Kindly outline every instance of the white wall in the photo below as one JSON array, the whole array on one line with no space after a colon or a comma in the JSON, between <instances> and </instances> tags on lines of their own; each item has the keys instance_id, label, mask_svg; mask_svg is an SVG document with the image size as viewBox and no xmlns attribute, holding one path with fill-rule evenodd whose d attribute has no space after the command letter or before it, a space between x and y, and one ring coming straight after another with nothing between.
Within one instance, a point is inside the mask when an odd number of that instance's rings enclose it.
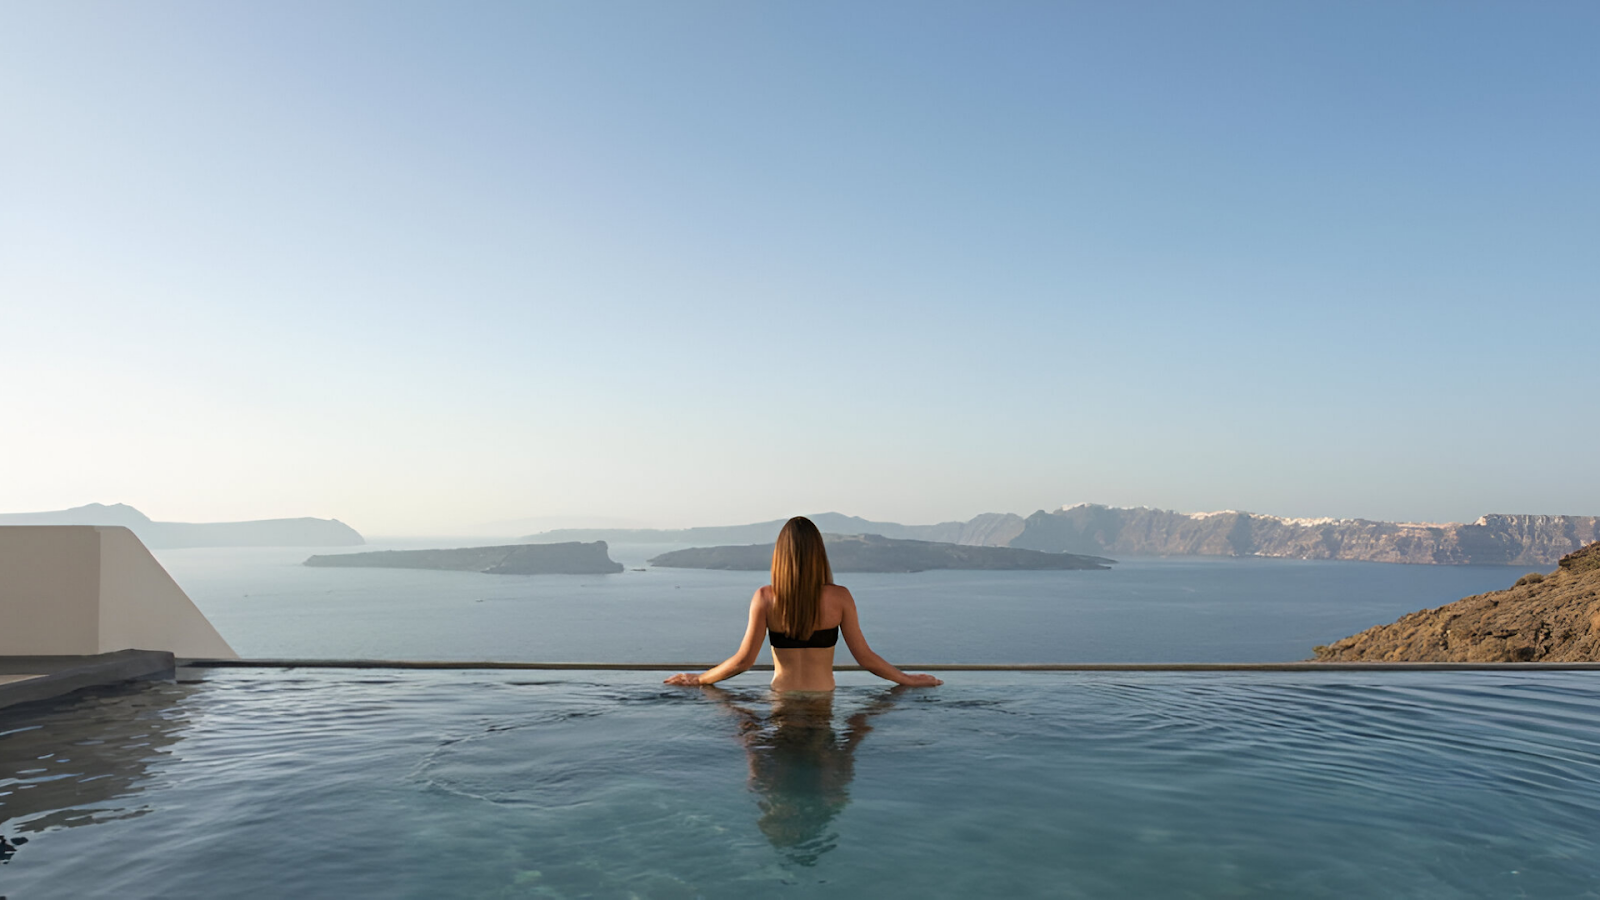
<instances>
[{"instance_id":1,"label":"white wall","mask_svg":"<svg viewBox=\"0 0 1600 900\"><path fill-rule=\"evenodd\" d=\"M34 527L18 526L0 528L0 655L97 654L99 611L99 535L93 526Z\"/></svg>"},{"instance_id":2,"label":"white wall","mask_svg":"<svg viewBox=\"0 0 1600 900\"><path fill-rule=\"evenodd\" d=\"M126 649L163 650L183 658L238 658L236 654L137 537L128 528L87 526L0 526L0 655L86 655Z\"/></svg>"}]
</instances>

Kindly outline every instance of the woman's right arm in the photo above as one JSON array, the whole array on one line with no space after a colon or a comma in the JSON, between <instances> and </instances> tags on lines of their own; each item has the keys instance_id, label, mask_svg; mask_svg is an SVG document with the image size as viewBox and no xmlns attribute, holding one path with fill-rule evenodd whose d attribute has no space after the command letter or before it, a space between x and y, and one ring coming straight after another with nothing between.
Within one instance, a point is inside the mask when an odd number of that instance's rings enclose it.
<instances>
[{"instance_id":1,"label":"woman's right arm","mask_svg":"<svg viewBox=\"0 0 1600 900\"><path fill-rule=\"evenodd\" d=\"M936 686L942 684L941 680L931 675L906 673L889 663L871 649L860 628L855 602L848 589L838 587L842 594L843 613L841 623L841 632L852 655L863 668L875 675L898 684L912 686Z\"/></svg>"},{"instance_id":2,"label":"woman's right arm","mask_svg":"<svg viewBox=\"0 0 1600 900\"><path fill-rule=\"evenodd\" d=\"M747 621L747 628L738 651L722 663L703 673L680 673L665 679L664 683L683 686L710 685L748 670L756 661L766 634L766 602L763 589L758 589L752 598Z\"/></svg>"}]
</instances>

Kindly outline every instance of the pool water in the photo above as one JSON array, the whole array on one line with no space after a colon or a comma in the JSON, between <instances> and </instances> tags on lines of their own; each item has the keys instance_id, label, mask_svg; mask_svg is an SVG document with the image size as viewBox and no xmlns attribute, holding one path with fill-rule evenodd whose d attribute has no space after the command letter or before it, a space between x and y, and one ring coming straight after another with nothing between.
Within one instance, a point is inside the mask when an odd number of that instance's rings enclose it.
<instances>
[{"instance_id":1,"label":"pool water","mask_svg":"<svg viewBox=\"0 0 1600 900\"><path fill-rule=\"evenodd\" d=\"M90 897L729 897L774 890L783 896L1330 897L1600 897L1600 683L1593 673L954 673L941 689L897 690L848 674L835 697L773 698L754 673L721 690L664 688L648 673L543 673L241 669L89 693L0 712L0 835L28 837L0 867L0 894L12 900Z\"/></svg>"}]
</instances>

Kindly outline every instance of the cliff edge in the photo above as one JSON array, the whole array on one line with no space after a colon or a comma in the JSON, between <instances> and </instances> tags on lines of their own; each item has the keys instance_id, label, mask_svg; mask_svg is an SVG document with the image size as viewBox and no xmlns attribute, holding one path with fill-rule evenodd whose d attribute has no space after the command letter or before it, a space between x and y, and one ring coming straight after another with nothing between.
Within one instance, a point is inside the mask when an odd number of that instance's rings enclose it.
<instances>
[{"instance_id":1,"label":"cliff edge","mask_svg":"<svg viewBox=\"0 0 1600 900\"><path fill-rule=\"evenodd\" d=\"M1294 519L1243 512L1185 513L1145 508L1127 509L1083 503L1051 512L1038 511L1025 520L1023 529L1008 545L1042 551L1135 556L1209 555L1370 561L1374 562L1449 565L1476 564L1546 566L1600 538L1600 517L1488 514L1471 523L1401 523L1364 520Z\"/></svg>"},{"instance_id":2,"label":"cliff edge","mask_svg":"<svg viewBox=\"0 0 1600 900\"><path fill-rule=\"evenodd\" d=\"M1318 661L1420 662L1425 661L1485 662L1567 662L1600 661L1600 541L1561 558L1556 570L1547 575L1535 573L1523 577L1509 589L1472 596L1440 607L1411 613L1391 624L1379 626L1314 650Z\"/></svg>"}]
</instances>

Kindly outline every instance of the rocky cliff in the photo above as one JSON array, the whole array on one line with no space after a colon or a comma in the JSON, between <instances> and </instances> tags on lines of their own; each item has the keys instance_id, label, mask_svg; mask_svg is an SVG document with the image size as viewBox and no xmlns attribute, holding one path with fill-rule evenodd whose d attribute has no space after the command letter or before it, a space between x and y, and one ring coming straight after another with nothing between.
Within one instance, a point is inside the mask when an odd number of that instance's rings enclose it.
<instances>
[{"instance_id":1,"label":"rocky cliff","mask_svg":"<svg viewBox=\"0 0 1600 900\"><path fill-rule=\"evenodd\" d=\"M609 574L623 571L623 565L610 560L607 544L603 541L590 543L526 544L486 547L355 553L311 556L303 565L317 567L371 567L471 571L489 574Z\"/></svg>"},{"instance_id":2,"label":"rocky cliff","mask_svg":"<svg viewBox=\"0 0 1600 900\"><path fill-rule=\"evenodd\" d=\"M1441 607L1408 614L1392 624L1380 626L1314 650L1317 659L1325 661L1383 661L1548 662L1600 661L1600 542L1562 558L1554 573L1526 575L1506 590L1469 597Z\"/></svg>"},{"instance_id":3,"label":"rocky cliff","mask_svg":"<svg viewBox=\"0 0 1600 900\"><path fill-rule=\"evenodd\" d=\"M1106 569L1113 560L1092 556L914 540L895 540L876 535L846 535L824 534L831 568L836 572L915 572L935 569L1042 570ZM750 571L769 570L773 551L771 542L749 545L694 548L662 554L649 560L652 566L667 568L693 568Z\"/></svg>"},{"instance_id":4,"label":"rocky cliff","mask_svg":"<svg viewBox=\"0 0 1600 900\"><path fill-rule=\"evenodd\" d=\"M1600 517L1522 515L1487 515L1470 524L1424 524L1324 519L1292 519L1233 511L1188 514L1147 508L1127 509L1086 504L1030 515L1010 546L1053 552L1153 556L1190 555L1257 556L1432 564L1553 565L1562 556L1600 538Z\"/></svg>"}]
</instances>

